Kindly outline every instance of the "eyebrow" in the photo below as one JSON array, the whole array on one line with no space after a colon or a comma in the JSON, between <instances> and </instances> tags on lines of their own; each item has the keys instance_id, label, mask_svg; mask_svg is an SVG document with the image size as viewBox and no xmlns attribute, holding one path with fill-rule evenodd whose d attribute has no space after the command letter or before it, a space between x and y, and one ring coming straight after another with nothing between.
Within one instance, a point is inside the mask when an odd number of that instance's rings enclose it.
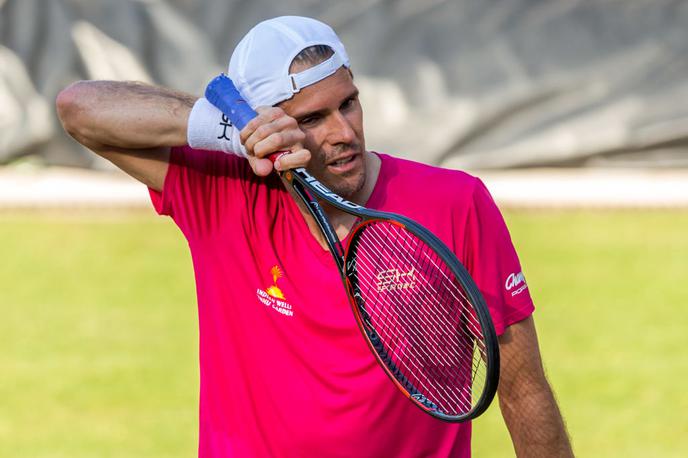
<instances>
[{"instance_id":1,"label":"eyebrow","mask_svg":"<svg viewBox=\"0 0 688 458\"><path fill-rule=\"evenodd\" d=\"M312 111L296 116L295 118L297 122L301 122L302 120L312 116L323 116L330 110L326 109L321 109L319 110ZM350 94L345 97L339 102L339 107L344 102L351 99L355 98L359 96L359 91L356 87Z\"/></svg>"}]
</instances>

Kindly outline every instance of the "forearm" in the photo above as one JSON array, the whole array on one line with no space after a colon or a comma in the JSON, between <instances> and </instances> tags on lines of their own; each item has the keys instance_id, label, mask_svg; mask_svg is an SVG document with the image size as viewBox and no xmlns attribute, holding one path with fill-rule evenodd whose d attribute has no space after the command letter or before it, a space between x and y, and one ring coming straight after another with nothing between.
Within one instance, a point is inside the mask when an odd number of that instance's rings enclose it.
<instances>
[{"instance_id":1,"label":"forearm","mask_svg":"<svg viewBox=\"0 0 688 458\"><path fill-rule=\"evenodd\" d=\"M506 397L500 396L500 407L506 424L510 433L517 457L541 457L572 457L573 455L564 423L551 390L545 381L544 386L532 388L519 396Z\"/></svg>"},{"instance_id":2,"label":"forearm","mask_svg":"<svg viewBox=\"0 0 688 458\"><path fill-rule=\"evenodd\" d=\"M501 411L510 434L517 456L527 458L561 458L573 456L565 426L550 386L544 374L534 322L532 316L508 327L499 338L500 350L500 379L498 391Z\"/></svg>"},{"instance_id":3,"label":"forearm","mask_svg":"<svg viewBox=\"0 0 688 458\"><path fill-rule=\"evenodd\" d=\"M187 94L168 89L135 82L93 81L83 81L72 84L59 94L56 102L59 116L66 130L81 143L95 151L111 147L131 150L183 145L186 141L186 129L189 114L197 97Z\"/></svg>"}]
</instances>

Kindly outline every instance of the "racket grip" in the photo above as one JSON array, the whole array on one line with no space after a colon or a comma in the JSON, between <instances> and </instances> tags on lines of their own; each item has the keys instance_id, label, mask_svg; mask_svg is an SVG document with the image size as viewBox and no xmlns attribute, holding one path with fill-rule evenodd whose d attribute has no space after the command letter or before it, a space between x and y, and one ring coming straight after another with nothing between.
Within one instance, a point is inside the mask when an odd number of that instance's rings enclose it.
<instances>
[{"instance_id":1,"label":"racket grip","mask_svg":"<svg viewBox=\"0 0 688 458\"><path fill-rule=\"evenodd\" d=\"M205 98L213 105L223 112L236 127L241 130L247 125L250 120L258 115L243 98L229 77L224 74L220 74L207 85L205 93ZM274 163L288 151L281 151L270 154L267 158Z\"/></svg>"},{"instance_id":2,"label":"racket grip","mask_svg":"<svg viewBox=\"0 0 688 458\"><path fill-rule=\"evenodd\" d=\"M222 73L210 82L206 88L205 95L206 99L224 113L235 126L241 131L257 114L243 98L234 85L230 78Z\"/></svg>"}]
</instances>

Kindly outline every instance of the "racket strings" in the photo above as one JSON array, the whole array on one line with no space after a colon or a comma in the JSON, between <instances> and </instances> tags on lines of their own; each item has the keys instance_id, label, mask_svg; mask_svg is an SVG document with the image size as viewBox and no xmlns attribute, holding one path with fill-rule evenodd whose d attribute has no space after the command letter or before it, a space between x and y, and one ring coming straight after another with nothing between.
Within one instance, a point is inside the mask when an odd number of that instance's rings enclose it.
<instances>
[{"instance_id":1,"label":"racket strings","mask_svg":"<svg viewBox=\"0 0 688 458\"><path fill-rule=\"evenodd\" d=\"M433 288L431 284L430 285L426 284L421 284L421 287L426 290L422 291L427 294L438 295L438 291ZM438 316L435 308L429 308L428 310L434 315L441 320L442 316ZM443 312L448 315L449 311L445 308L443 306ZM437 329L431 328L427 331L431 333ZM419 326L423 324L416 320L415 324ZM417 295L413 295L409 298L413 299L417 297ZM412 319L416 317L416 315L408 315ZM440 305L444 303L440 300L439 302ZM419 305L417 304L411 304L414 305ZM443 324L448 324L447 322Z\"/></svg>"},{"instance_id":2,"label":"racket strings","mask_svg":"<svg viewBox=\"0 0 688 458\"><path fill-rule=\"evenodd\" d=\"M462 312L472 314L472 307L463 305L470 302L469 301L460 289L456 288L461 297L459 298L454 294L450 292L452 296L462 308ZM422 291L427 294L432 294L436 296L441 294L433 287L432 283L427 283L420 286L426 290ZM482 334L476 325L474 320L470 320L469 327L472 331L474 336L482 340ZM435 259L432 259L427 253L423 253L423 256L428 258L437 271L441 272L441 269ZM441 296L438 303L446 315L449 315L450 311L443 306L446 302ZM451 281L449 277L444 273L442 272L444 279L448 281ZM434 314L437 313L435 308L429 308L429 311ZM414 235L413 238L408 238L407 241L412 240L418 242ZM413 259L403 255L406 259L404 260L409 261ZM433 257L437 257L436 253L432 252ZM381 241L378 237L376 241ZM416 243L416 247L418 247L419 243Z\"/></svg>"},{"instance_id":3,"label":"racket strings","mask_svg":"<svg viewBox=\"0 0 688 458\"><path fill-rule=\"evenodd\" d=\"M403 323L399 321L397 315L390 312L389 316L382 317L379 310L373 308L371 312L372 322L378 325L377 331L379 335L388 337L384 343L388 352L407 369L413 372L413 376L407 377L413 386L420 386L418 382L423 382L427 385L432 383L433 378L437 379L442 376L446 376L446 374L432 374L433 368L427 363L439 358L439 362L447 366L460 363L456 361L452 362L447 360L445 354L436 354L432 355L425 349L428 345L422 342L412 342L412 344L423 357L423 366L418 366L416 359L403 359L399 354L405 350L404 344L409 336L405 336L401 333L397 332L398 329L408 329L412 326L419 327L424 324L412 317ZM466 397L465 393L461 392L459 402L470 404L470 400ZM441 343L448 346L452 344L447 338L443 337ZM441 384L440 389L446 391ZM452 396L451 392L446 395Z\"/></svg>"},{"instance_id":4,"label":"racket strings","mask_svg":"<svg viewBox=\"0 0 688 458\"><path fill-rule=\"evenodd\" d=\"M447 368L456 368L470 360L471 351L464 336L457 335L458 338L464 340L457 345L464 348L457 348L456 341L450 341L446 335L429 332L431 339L424 339L422 334L417 335L406 333L411 339L411 343L407 342L406 348L401 349L401 353L408 353L409 348L419 350L417 355L420 365L416 363L415 359L404 359L398 350L398 338L386 342L394 358L412 374L409 378L411 383L424 393L434 391L434 397L444 397L447 403L453 404L453 408L459 412L469 411L472 404L471 399L467 390L449 391L447 387L466 385L466 376L455 370L447 370ZM390 334L390 323L405 329L418 328L424 325L416 319L418 310L411 310L409 316L413 318L402 323L397 320L391 320L380 334ZM445 353L436 352L432 355L423 349L432 347L432 337L436 337L441 337L439 344L444 346ZM379 316L374 316L374 322L383 323ZM450 361L446 356L453 356ZM464 354L457 359L457 355ZM459 360L463 357L463 363Z\"/></svg>"},{"instance_id":5,"label":"racket strings","mask_svg":"<svg viewBox=\"0 0 688 458\"><path fill-rule=\"evenodd\" d=\"M382 221L367 224L353 241L350 270L354 271L356 287L362 297L364 318L375 330L380 339L382 350L396 369L395 377L410 391L414 389L425 397L441 411L450 415L461 415L471 410L484 386L486 374L484 363L485 351L482 333L471 303L455 276L436 252L414 235L398 225Z\"/></svg>"},{"instance_id":6,"label":"racket strings","mask_svg":"<svg viewBox=\"0 0 688 458\"><path fill-rule=\"evenodd\" d=\"M458 411L463 412L470 410L471 400L466 391L448 392L446 387L459 385L465 382L457 379L458 372L448 372L443 368L458 364L456 361L449 361L440 354L432 355L423 349L429 346L426 342L419 341L411 342L410 347L419 350L419 356L422 355L420 363L414 358L405 358L404 353L408 351L408 344L400 349L399 339L394 337L385 341L386 346L396 362L409 371L411 375L407 377L412 386L421 392L426 393L431 390L434 384L437 396L453 397ZM396 319L386 322L374 313L372 322L381 324L385 329L378 329L381 336L388 336L398 334L393 326L408 329L410 325L419 326L419 322L409 323L408 321L402 324ZM451 348L449 343L444 339L445 348ZM432 364L433 358L440 360Z\"/></svg>"},{"instance_id":7,"label":"racket strings","mask_svg":"<svg viewBox=\"0 0 688 458\"><path fill-rule=\"evenodd\" d=\"M466 381L466 376L459 377L460 373L456 371L446 371L444 367L457 367L465 364L468 359L467 351L456 347L456 341L449 340L445 334L436 334L442 337L440 344L444 345L445 352L436 352L432 355L425 350L432 347L432 343L423 338L424 334L410 334L406 337L415 337L415 340L411 342L410 347L418 351L419 355L423 355L422 368L417 365L415 360L399 358L398 348L396 344L398 340L394 333L390 333L390 324L394 324L404 329L422 329L425 323L419 322L419 310L411 310L402 315L408 319L403 324L396 320L386 321L376 315L376 322L382 326L386 332L379 333L393 336L391 340L386 342L393 356L411 371L412 375L409 381L421 391L428 392L434 384L438 396L443 393L449 398L453 398L454 406L457 411L464 412L469 411L472 404L471 399L466 390L459 390L449 393L445 387L465 385ZM465 341L460 343L460 347L466 344L465 336L455 333L454 337ZM425 291L426 295L430 293L437 296L437 291L431 288L431 291ZM432 335L437 328L430 328L425 331ZM447 360L446 356L454 356L453 361ZM412 302L409 304L417 306L422 304ZM465 353L462 357L456 358L459 353ZM440 323L446 328L449 323ZM428 309L436 316L432 307ZM412 367L406 364L410 361ZM436 368L439 362L440 369ZM411 299L417 298L415 294Z\"/></svg>"},{"instance_id":8,"label":"racket strings","mask_svg":"<svg viewBox=\"0 0 688 458\"><path fill-rule=\"evenodd\" d=\"M461 297L461 298L456 297L456 295L452 293L452 295L464 309L464 312L472 310L471 308L463 305L463 302L468 302L468 300L461 290L457 286L457 291ZM413 237L405 238L403 248L407 249L411 248L409 245L410 241L416 242L414 248L417 249L420 245L414 235ZM436 294L437 295L440 293L433 287L432 283L421 284L422 288L427 289L423 292ZM423 253L423 257L426 257L432 263L436 270L441 272L441 269L435 260L427 253ZM410 261L411 263L421 257L419 256L408 256L402 250L401 255L405 261ZM383 241L379 236L373 234L366 234L371 236L375 243L379 243L382 247ZM368 241L364 240L362 244L372 251L376 249L375 245L370 245ZM481 335L480 330L474 326L472 326L473 330L476 335ZM399 244L399 231L393 242ZM447 281L451 281L449 277L446 274L442 273L444 277ZM383 262L383 257L378 258L379 263ZM431 253L433 257L437 257L436 253L432 252ZM422 269L425 271L431 273L425 268ZM449 311L444 309L445 313ZM376 267L380 267L378 264Z\"/></svg>"},{"instance_id":9,"label":"racket strings","mask_svg":"<svg viewBox=\"0 0 688 458\"><path fill-rule=\"evenodd\" d=\"M401 241L399 235L403 234L408 236L401 240L406 250L400 252L405 261L412 263L419 259L425 259L433 265L434 269L429 269L426 265L421 266L428 276L439 273L446 282L443 286L449 285L453 287L447 290L454 300L461 306L463 313L472 313L472 307L464 304L470 304L469 300L460 287L453 278L453 274L449 275L442 270L446 269L439 257L434 251L429 249L426 245L412 234L392 224L393 228L399 229L394 240L397 244ZM440 292L435 289L432 281L421 286L430 289L423 292L440 295ZM471 329L475 336L479 336L482 340L482 334L479 328L475 325L475 321L471 321ZM369 234L374 238L376 242L382 244L383 240L374 234ZM412 247L415 251L413 256L406 255ZM441 305L447 302L442 300L437 303ZM417 253L419 249L424 249L421 253ZM450 313L444 308L444 313ZM439 299L447 299L443 297Z\"/></svg>"}]
</instances>

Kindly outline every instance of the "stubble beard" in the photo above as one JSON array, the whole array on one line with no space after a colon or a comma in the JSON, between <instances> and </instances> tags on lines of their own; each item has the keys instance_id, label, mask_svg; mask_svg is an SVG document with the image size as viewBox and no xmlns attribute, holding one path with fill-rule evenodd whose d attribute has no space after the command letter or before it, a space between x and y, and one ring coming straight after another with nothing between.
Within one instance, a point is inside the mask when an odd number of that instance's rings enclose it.
<instances>
[{"instance_id":1,"label":"stubble beard","mask_svg":"<svg viewBox=\"0 0 688 458\"><path fill-rule=\"evenodd\" d=\"M350 144L346 145L342 145L327 154L320 154L317 166L317 170L309 170L309 172L331 190L340 196L349 199L357 193L364 187L366 175L364 151L360 144ZM346 174L332 174L327 171L327 162L336 157L343 152L348 150L356 151L359 157L360 166Z\"/></svg>"}]
</instances>

